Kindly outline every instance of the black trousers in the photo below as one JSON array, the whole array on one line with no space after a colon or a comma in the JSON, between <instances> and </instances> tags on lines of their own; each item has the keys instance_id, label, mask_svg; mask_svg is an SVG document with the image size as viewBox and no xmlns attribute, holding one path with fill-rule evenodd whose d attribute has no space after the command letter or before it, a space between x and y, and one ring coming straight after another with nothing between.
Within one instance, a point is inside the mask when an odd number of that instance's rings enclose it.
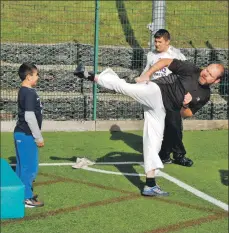
<instances>
[{"instance_id":1,"label":"black trousers","mask_svg":"<svg viewBox=\"0 0 229 233\"><path fill-rule=\"evenodd\" d=\"M186 151L182 141L183 136L182 129L183 131L182 119L179 111L176 112L172 111L168 111L166 112L165 123L164 136L162 144L161 150L159 153L159 155L162 160L167 159L169 159L171 153L176 154L183 155L183 157L186 153Z\"/></svg>"}]
</instances>

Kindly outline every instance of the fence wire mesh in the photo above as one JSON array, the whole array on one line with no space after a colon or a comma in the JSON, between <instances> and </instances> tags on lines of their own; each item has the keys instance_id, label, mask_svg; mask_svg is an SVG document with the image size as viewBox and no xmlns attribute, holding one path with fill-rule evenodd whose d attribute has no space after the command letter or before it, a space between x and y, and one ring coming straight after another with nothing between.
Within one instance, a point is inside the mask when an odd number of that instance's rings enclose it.
<instances>
[{"instance_id":1,"label":"fence wire mesh","mask_svg":"<svg viewBox=\"0 0 229 233\"><path fill-rule=\"evenodd\" d=\"M94 64L94 55L95 1L1 1L1 94L0 107L2 120L11 120L17 118L17 93L20 83L17 71L20 65L27 61L34 62L40 70L40 78L37 89L44 105L44 119L55 120L91 120L93 113L93 97L92 84L74 77L73 72L78 63L84 63L89 70L93 70ZM194 119L228 119L228 1L203 1L199 2L193 1L166 1L166 27L170 32L172 36L171 44L180 49L188 59L202 68L210 63L219 62L226 66L226 71L221 83L212 88L212 97L208 104L195 115ZM152 19L153 1L126 1L100 1L99 15L100 19L99 28L99 45L98 72L109 66L117 72L120 77L132 82L142 71L146 63L146 55L150 49L150 31L146 28ZM131 99L119 94L98 87L97 102L97 119L143 119L142 106Z\"/></svg>"}]
</instances>

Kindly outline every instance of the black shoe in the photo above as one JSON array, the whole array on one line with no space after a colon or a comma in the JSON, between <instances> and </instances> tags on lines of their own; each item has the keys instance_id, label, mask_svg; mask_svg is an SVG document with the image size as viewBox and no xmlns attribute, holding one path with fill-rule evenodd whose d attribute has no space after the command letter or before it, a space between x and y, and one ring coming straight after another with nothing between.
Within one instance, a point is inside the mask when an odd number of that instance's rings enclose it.
<instances>
[{"instance_id":1,"label":"black shoe","mask_svg":"<svg viewBox=\"0 0 229 233\"><path fill-rule=\"evenodd\" d=\"M79 64L74 72L74 75L82 79L86 79L92 81L94 81L94 76L95 76L93 72L90 72L86 71L85 66L82 65L84 64Z\"/></svg>"},{"instance_id":2,"label":"black shoe","mask_svg":"<svg viewBox=\"0 0 229 233\"><path fill-rule=\"evenodd\" d=\"M74 75L79 77L80 78L86 78L84 74L85 72L85 66L84 68L83 64L79 64L74 72Z\"/></svg>"},{"instance_id":3,"label":"black shoe","mask_svg":"<svg viewBox=\"0 0 229 233\"><path fill-rule=\"evenodd\" d=\"M188 158L183 155L182 156L180 155L174 155L173 158L174 158L173 163L176 164L184 166L191 167L193 165L193 161L192 160Z\"/></svg>"},{"instance_id":4,"label":"black shoe","mask_svg":"<svg viewBox=\"0 0 229 233\"><path fill-rule=\"evenodd\" d=\"M172 164L173 162L171 158L166 158L168 159L162 159L162 163L165 164Z\"/></svg>"}]
</instances>

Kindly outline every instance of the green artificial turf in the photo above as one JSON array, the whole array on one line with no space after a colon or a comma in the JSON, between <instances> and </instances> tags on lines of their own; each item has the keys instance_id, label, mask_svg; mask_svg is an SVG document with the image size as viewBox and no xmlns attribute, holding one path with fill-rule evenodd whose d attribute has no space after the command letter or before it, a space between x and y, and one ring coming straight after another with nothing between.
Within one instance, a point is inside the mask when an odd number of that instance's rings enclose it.
<instances>
[{"instance_id":1,"label":"green artificial turf","mask_svg":"<svg viewBox=\"0 0 229 233\"><path fill-rule=\"evenodd\" d=\"M140 191L144 183L145 178L105 174L79 169L73 169L69 166L60 166L40 167L38 176L34 185L34 192L39 194L39 198L45 202L45 206L41 208L26 209L26 216L21 222L10 220L9 222L3 221L2 232L6 233L21 232L52 232L86 232L99 232L103 233L114 232L142 233L147 232L218 232L227 233L227 217L224 210L200 198L169 181L161 177L156 178L158 183L165 190L170 192L170 196L163 198L145 198L140 195ZM44 132L45 147L40 149L40 163L58 163L75 162L76 157L86 157L92 160L101 162L134 161L142 161L142 131L132 131L130 132L118 132L114 133L106 132ZM170 175L203 192L227 204L228 178L221 176L220 170L228 171L227 130L217 130L215 131L184 131L184 141L189 157L194 160L194 166L189 168L176 165L166 165L163 171ZM1 156L11 163L15 161L12 133L1 133ZM137 173L144 173L143 167L137 165L94 165L93 168L116 172Z\"/></svg>"}]
</instances>

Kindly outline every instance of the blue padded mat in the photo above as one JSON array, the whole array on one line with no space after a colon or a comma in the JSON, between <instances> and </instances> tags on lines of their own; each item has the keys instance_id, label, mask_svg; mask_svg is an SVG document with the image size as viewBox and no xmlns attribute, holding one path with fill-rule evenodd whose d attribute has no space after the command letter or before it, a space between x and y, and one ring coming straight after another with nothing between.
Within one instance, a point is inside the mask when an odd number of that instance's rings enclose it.
<instances>
[{"instance_id":1,"label":"blue padded mat","mask_svg":"<svg viewBox=\"0 0 229 233\"><path fill-rule=\"evenodd\" d=\"M0 170L1 184L0 188L1 204L1 213L0 218L2 219L17 218L23 218L25 210L24 212L25 207L24 202L24 186L23 184L11 167L6 160L0 158Z\"/></svg>"}]
</instances>

